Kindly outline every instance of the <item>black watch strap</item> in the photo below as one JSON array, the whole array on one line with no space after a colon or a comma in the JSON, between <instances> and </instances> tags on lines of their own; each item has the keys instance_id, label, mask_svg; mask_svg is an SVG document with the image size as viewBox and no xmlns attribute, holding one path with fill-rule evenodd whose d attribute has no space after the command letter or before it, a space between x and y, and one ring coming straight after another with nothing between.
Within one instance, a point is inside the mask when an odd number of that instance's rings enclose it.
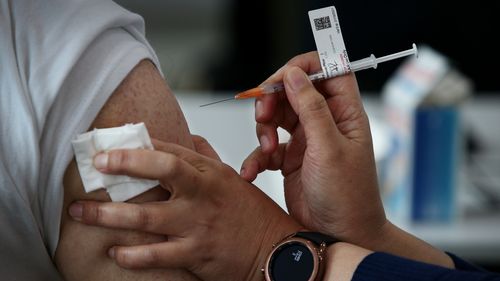
<instances>
[{"instance_id":1,"label":"black watch strap","mask_svg":"<svg viewBox=\"0 0 500 281\"><path fill-rule=\"evenodd\" d=\"M320 246L324 242L327 246L340 241L335 238L318 232L298 232L293 235L295 237L303 238L313 242L314 243L318 246Z\"/></svg>"}]
</instances>

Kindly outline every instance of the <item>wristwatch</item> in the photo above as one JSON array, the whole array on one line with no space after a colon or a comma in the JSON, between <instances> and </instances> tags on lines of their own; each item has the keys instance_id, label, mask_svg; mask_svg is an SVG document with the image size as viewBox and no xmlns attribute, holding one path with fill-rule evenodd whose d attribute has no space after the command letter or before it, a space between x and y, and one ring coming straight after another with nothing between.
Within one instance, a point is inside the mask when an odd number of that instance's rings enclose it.
<instances>
[{"instance_id":1,"label":"wristwatch","mask_svg":"<svg viewBox=\"0 0 500 281\"><path fill-rule=\"evenodd\" d=\"M273 245L273 249L267 259L264 269L265 281L310 281L321 280L323 273L324 256L326 251L326 247L338 241L337 239L321 233L315 232L297 232L287 237L276 245Z\"/></svg>"}]
</instances>

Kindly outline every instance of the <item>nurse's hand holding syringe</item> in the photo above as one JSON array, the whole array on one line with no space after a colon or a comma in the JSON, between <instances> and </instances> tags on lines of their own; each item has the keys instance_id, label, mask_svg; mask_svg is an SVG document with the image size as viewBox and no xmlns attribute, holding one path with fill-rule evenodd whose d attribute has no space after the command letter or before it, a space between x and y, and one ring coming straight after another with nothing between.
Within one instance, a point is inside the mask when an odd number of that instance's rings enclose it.
<instances>
[{"instance_id":1,"label":"nurse's hand holding syringe","mask_svg":"<svg viewBox=\"0 0 500 281\"><path fill-rule=\"evenodd\" d=\"M283 176L285 201L288 212L306 228L325 233L340 240L354 244L370 250L388 253L418 261L453 268L453 262L445 253L416 238L395 226L386 218L380 195L368 117L365 111L355 76L351 73L313 85L306 74L319 68L321 63L316 51L294 57L262 84L284 82L285 90L279 95L267 95L256 98L255 109L256 134L260 144L243 162L240 175L251 183L259 174L267 170L279 170ZM277 128L282 128L290 134L290 138L283 143L279 143Z\"/></svg>"}]
</instances>

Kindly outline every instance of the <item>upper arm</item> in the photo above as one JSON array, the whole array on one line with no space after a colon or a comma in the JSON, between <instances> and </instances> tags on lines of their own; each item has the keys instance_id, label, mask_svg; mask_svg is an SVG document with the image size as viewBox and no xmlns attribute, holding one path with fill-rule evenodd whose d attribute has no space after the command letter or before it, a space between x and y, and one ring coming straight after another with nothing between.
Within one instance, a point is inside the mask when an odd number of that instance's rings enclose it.
<instances>
[{"instance_id":1,"label":"upper arm","mask_svg":"<svg viewBox=\"0 0 500 281\"><path fill-rule=\"evenodd\" d=\"M70 203L76 200L92 200L109 201L109 197L105 191L101 190L89 193L85 193L74 159L67 167L64 177L64 201L61 220L60 236L55 258L58 269L67 280L154 280L158 279L179 280L197 280L190 275L180 270L142 271L134 272L118 268L107 255L107 250L114 245L131 245L165 241L165 237L132 231L104 229L80 224L69 217L67 209ZM121 126L127 123L133 123L144 122L151 137L164 141L177 143L189 148L193 148L190 134L184 117L175 98L156 68L150 61L143 60L129 73L105 104L93 122L89 129ZM168 198L168 193L159 186L130 200L132 202L140 202L158 200L164 200Z\"/></svg>"},{"instance_id":2,"label":"upper arm","mask_svg":"<svg viewBox=\"0 0 500 281\"><path fill-rule=\"evenodd\" d=\"M167 142L174 142L192 148L193 146L186 122L175 98L167 85L153 64L147 60L143 60L137 65L119 86L104 106L92 124L90 128L102 128L120 126L126 123L130 123L145 122L151 137Z\"/></svg>"}]
</instances>

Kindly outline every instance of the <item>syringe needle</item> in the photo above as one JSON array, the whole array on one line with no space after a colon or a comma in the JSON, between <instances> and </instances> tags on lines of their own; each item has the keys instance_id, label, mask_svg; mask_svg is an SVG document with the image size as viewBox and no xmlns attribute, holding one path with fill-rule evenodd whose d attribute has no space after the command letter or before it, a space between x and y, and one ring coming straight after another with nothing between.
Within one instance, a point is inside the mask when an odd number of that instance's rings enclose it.
<instances>
[{"instance_id":1,"label":"syringe needle","mask_svg":"<svg viewBox=\"0 0 500 281\"><path fill-rule=\"evenodd\" d=\"M200 107L208 106L214 104L231 100L236 99L245 99L254 97L258 97L264 95L263 89L259 87L258 87L256 88L255 88L242 92L239 93L233 97L217 101L206 104L200 105Z\"/></svg>"},{"instance_id":2,"label":"syringe needle","mask_svg":"<svg viewBox=\"0 0 500 281\"><path fill-rule=\"evenodd\" d=\"M233 100L236 98L232 97L230 98L229 98L213 102L201 105L199 106L202 107L208 106L210 105L223 102L231 100Z\"/></svg>"}]
</instances>

